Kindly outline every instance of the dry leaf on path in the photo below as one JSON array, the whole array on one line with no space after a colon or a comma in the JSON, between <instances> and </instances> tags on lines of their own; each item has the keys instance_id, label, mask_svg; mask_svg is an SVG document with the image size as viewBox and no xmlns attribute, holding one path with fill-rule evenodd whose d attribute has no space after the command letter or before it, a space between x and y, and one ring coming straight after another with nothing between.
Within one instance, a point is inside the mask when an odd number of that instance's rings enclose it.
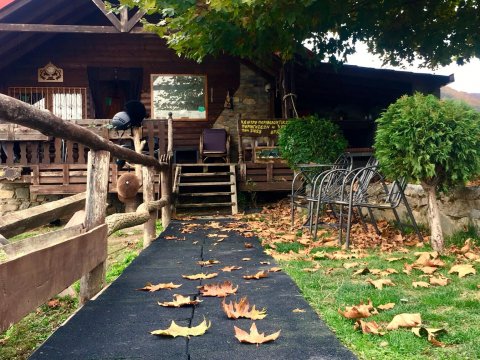
<instances>
[{"instance_id":1,"label":"dry leaf on path","mask_svg":"<svg viewBox=\"0 0 480 360\"><path fill-rule=\"evenodd\" d=\"M171 282L169 283L161 283L154 285L150 283L148 283L142 288L136 289L142 291L146 291L153 292L166 289L174 289L178 288L182 286L181 284L177 285Z\"/></svg>"},{"instance_id":2,"label":"dry leaf on path","mask_svg":"<svg viewBox=\"0 0 480 360\"><path fill-rule=\"evenodd\" d=\"M191 280L208 279L214 278L214 277L218 276L218 273L210 273L212 274L204 273L200 273L198 274L186 275L182 275L183 278Z\"/></svg>"},{"instance_id":3,"label":"dry leaf on path","mask_svg":"<svg viewBox=\"0 0 480 360\"><path fill-rule=\"evenodd\" d=\"M387 326L387 330L394 330L399 328L400 327L415 327L419 325L421 325L421 317L420 313L416 313L412 314L408 313L404 313L402 314L396 315L393 319Z\"/></svg>"},{"instance_id":4,"label":"dry leaf on path","mask_svg":"<svg viewBox=\"0 0 480 360\"><path fill-rule=\"evenodd\" d=\"M376 288L382 290L383 288L383 286L397 286L389 279L381 279L375 280L370 279L366 280L366 282L371 284Z\"/></svg>"},{"instance_id":5,"label":"dry leaf on path","mask_svg":"<svg viewBox=\"0 0 480 360\"><path fill-rule=\"evenodd\" d=\"M371 316L377 313L374 308L372 303L370 299L368 303L369 304L365 304L364 305L362 301L359 305L350 306L346 306L344 312L340 309L338 309L338 313L345 317L345 318L352 319L366 318Z\"/></svg>"},{"instance_id":6,"label":"dry leaf on path","mask_svg":"<svg viewBox=\"0 0 480 360\"><path fill-rule=\"evenodd\" d=\"M253 275L244 275L243 278L246 279L250 280L253 279L259 280L259 279L268 277L268 271L260 271Z\"/></svg>"},{"instance_id":7,"label":"dry leaf on path","mask_svg":"<svg viewBox=\"0 0 480 360\"><path fill-rule=\"evenodd\" d=\"M255 324L256 323L252 323L249 333L235 326L234 327L235 333L235 337L241 342L256 344L266 343L267 342L276 340L280 334L280 329L279 331L265 337L265 333L259 333Z\"/></svg>"},{"instance_id":8,"label":"dry leaf on path","mask_svg":"<svg viewBox=\"0 0 480 360\"><path fill-rule=\"evenodd\" d=\"M415 288L419 287L428 288L430 287L430 284L426 282L422 281L417 281L419 282L412 282L412 286Z\"/></svg>"},{"instance_id":9,"label":"dry leaf on path","mask_svg":"<svg viewBox=\"0 0 480 360\"><path fill-rule=\"evenodd\" d=\"M192 327L185 327L177 325L174 321L172 321L170 327L166 329L162 330L163 329L156 330L151 332L152 335L157 335L170 336L174 337L181 336L187 337L192 336L199 336L204 334L211 326L211 322L210 322L205 319L198 326Z\"/></svg>"},{"instance_id":10,"label":"dry leaf on path","mask_svg":"<svg viewBox=\"0 0 480 360\"><path fill-rule=\"evenodd\" d=\"M254 320L264 319L267 315L265 309L257 310L254 304L251 309L247 297L242 297L239 302L231 302L227 304L224 298L222 303L222 307L226 315L231 319L246 318Z\"/></svg>"},{"instance_id":11,"label":"dry leaf on path","mask_svg":"<svg viewBox=\"0 0 480 360\"><path fill-rule=\"evenodd\" d=\"M248 248L253 248L253 244L251 243L245 242L244 245L245 248L250 249Z\"/></svg>"},{"instance_id":12,"label":"dry leaf on path","mask_svg":"<svg viewBox=\"0 0 480 360\"><path fill-rule=\"evenodd\" d=\"M219 264L221 262L217 260L207 260L205 261L197 261L197 264L203 266L207 266L215 264Z\"/></svg>"},{"instance_id":13,"label":"dry leaf on path","mask_svg":"<svg viewBox=\"0 0 480 360\"><path fill-rule=\"evenodd\" d=\"M458 273L459 278L465 277L466 275L471 274L476 274L476 271L472 264L462 264L460 265L455 265L450 269L448 273Z\"/></svg>"},{"instance_id":14,"label":"dry leaf on path","mask_svg":"<svg viewBox=\"0 0 480 360\"><path fill-rule=\"evenodd\" d=\"M278 272L282 271L282 268L280 267L273 267L269 269L268 272Z\"/></svg>"},{"instance_id":15,"label":"dry leaf on path","mask_svg":"<svg viewBox=\"0 0 480 360\"><path fill-rule=\"evenodd\" d=\"M174 294L174 300L170 302L158 302L158 305L166 307L174 307L191 306L199 304L203 300L192 300L190 296L186 297L183 296L179 294Z\"/></svg>"},{"instance_id":16,"label":"dry leaf on path","mask_svg":"<svg viewBox=\"0 0 480 360\"><path fill-rule=\"evenodd\" d=\"M377 308L381 310L389 310L394 308L396 304L394 303L385 303L387 304L378 305Z\"/></svg>"},{"instance_id":17,"label":"dry leaf on path","mask_svg":"<svg viewBox=\"0 0 480 360\"><path fill-rule=\"evenodd\" d=\"M221 269L224 272L231 272L235 270L239 270L243 268L242 267L236 266L227 266Z\"/></svg>"},{"instance_id":18,"label":"dry leaf on path","mask_svg":"<svg viewBox=\"0 0 480 360\"><path fill-rule=\"evenodd\" d=\"M223 297L236 293L238 289L238 286L234 288L232 283L230 281L226 281L222 283L207 284L200 286L199 289L202 294L202 296Z\"/></svg>"},{"instance_id":19,"label":"dry leaf on path","mask_svg":"<svg viewBox=\"0 0 480 360\"><path fill-rule=\"evenodd\" d=\"M294 313L305 313L306 311L305 309L301 309L297 308L291 311Z\"/></svg>"},{"instance_id":20,"label":"dry leaf on path","mask_svg":"<svg viewBox=\"0 0 480 360\"><path fill-rule=\"evenodd\" d=\"M270 265L270 262L268 261L261 261L260 264L263 265Z\"/></svg>"},{"instance_id":21,"label":"dry leaf on path","mask_svg":"<svg viewBox=\"0 0 480 360\"><path fill-rule=\"evenodd\" d=\"M249 261L252 259L247 257L246 257L241 259L243 261Z\"/></svg>"},{"instance_id":22,"label":"dry leaf on path","mask_svg":"<svg viewBox=\"0 0 480 360\"><path fill-rule=\"evenodd\" d=\"M380 326L374 321L368 322L361 320L357 320L354 326L355 331L356 330L360 328L364 334L384 335L386 333L381 331L380 330Z\"/></svg>"}]
</instances>

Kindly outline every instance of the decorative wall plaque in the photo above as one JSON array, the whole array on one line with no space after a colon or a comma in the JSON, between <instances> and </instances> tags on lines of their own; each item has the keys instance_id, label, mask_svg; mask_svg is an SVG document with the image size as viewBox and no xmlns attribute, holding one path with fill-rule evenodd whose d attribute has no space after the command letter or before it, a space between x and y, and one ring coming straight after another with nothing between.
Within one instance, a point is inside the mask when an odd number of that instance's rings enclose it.
<instances>
[{"instance_id":1,"label":"decorative wall plaque","mask_svg":"<svg viewBox=\"0 0 480 360\"><path fill-rule=\"evenodd\" d=\"M63 82L63 69L59 68L50 62L42 68L38 68L38 82Z\"/></svg>"}]
</instances>

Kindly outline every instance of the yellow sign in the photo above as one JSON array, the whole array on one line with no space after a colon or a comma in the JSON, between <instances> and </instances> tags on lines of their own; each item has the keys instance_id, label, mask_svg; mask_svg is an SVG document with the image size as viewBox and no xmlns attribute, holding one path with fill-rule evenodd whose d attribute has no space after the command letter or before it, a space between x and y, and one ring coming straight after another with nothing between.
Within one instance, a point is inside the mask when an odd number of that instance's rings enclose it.
<instances>
[{"instance_id":1,"label":"yellow sign","mask_svg":"<svg viewBox=\"0 0 480 360\"><path fill-rule=\"evenodd\" d=\"M260 137L264 136L267 137L277 137L280 128L286 124L288 120L284 119L262 119L258 120L244 119L240 119L239 126L239 131L241 136Z\"/></svg>"}]
</instances>

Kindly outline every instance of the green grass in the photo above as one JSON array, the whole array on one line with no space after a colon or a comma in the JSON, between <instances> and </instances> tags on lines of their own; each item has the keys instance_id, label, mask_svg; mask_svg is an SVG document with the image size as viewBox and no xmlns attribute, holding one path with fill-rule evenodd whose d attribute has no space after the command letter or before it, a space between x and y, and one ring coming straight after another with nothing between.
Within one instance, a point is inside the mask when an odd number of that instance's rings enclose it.
<instances>
[{"instance_id":1,"label":"green grass","mask_svg":"<svg viewBox=\"0 0 480 360\"><path fill-rule=\"evenodd\" d=\"M323 259L316 261L323 267L314 273L306 273L302 268L313 267L314 263L307 261L295 261L283 262L282 267L297 283L305 297L344 344L355 352L360 359L376 360L435 359L480 359L480 295L477 286L480 282L480 275L469 276L461 279L453 274L447 274L448 270L455 261L454 257L442 257L447 265L436 272L451 278L451 283L444 287L412 288L412 281L426 280L420 271L414 269L409 276L402 272L404 262L412 263L416 258L413 254L414 250L409 254L384 254L376 252L370 252L367 258L348 260L335 260ZM374 320L385 327L395 314L406 313L420 313L424 326L444 328L449 332L438 339L448 345L444 348L435 347L422 338L415 337L408 328L388 332L383 336L367 335L353 329L354 321L346 319L338 313L338 309L357 304L372 299L374 306L390 302L397 303L394 309L381 312L366 321ZM369 278L378 278L370 274L352 277L352 273L359 268L343 269L342 263L353 262L367 262L369 269L377 269L395 268L399 273L388 276L397 286L385 287L380 291L364 281ZM393 256L409 258L394 262L387 262L384 258ZM329 268L335 268L328 276L324 271ZM474 265L480 273L480 266Z\"/></svg>"},{"instance_id":2,"label":"green grass","mask_svg":"<svg viewBox=\"0 0 480 360\"><path fill-rule=\"evenodd\" d=\"M460 247L464 245L465 240L470 239L478 246L480 246L480 233L478 232L477 231L473 225L469 225L466 230L457 232L448 237L446 237L445 242L447 246L451 245L455 245Z\"/></svg>"},{"instance_id":3,"label":"green grass","mask_svg":"<svg viewBox=\"0 0 480 360\"><path fill-rule=\"evenodd\" d=\"M5 332L0 335L0 360L5 360L9 359L16 360L25 359L44 341L57 329L59 325L67 319L78 308L78 300L67 297L60 299L60 306L56 307L50 307L45 304L41 306L29 314L16 324L12 326ZM121 250L110 255L107 266L106 279L107 283L113 282L138 255L142 246L142 242L140 238L133 246L128 246ZM78 295L80 288L79 281L72 285Z\"/></svg>"}]
</instances>

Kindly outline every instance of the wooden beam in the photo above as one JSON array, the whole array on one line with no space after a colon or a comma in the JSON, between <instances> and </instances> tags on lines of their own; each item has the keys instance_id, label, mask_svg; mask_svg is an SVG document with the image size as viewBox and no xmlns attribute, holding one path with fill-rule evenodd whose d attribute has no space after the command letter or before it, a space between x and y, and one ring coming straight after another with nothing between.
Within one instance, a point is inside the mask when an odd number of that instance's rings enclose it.
<instances>
[{"instance_id":1,"label":"wooden beam","mask_svg":"<svg viewBox=\"0 0 480 360\"><path fill-rule=\"evenodd\" d=\"M147 12L145 10L141 9L139 9L128 21L125 27L124 31L126 32L130 32L133 28Z\"/></svg>"},{"instance_id":2,"label":"wooden beam","mask_svg":"<svg viewBox=\"0 0 480 360\"><path fill-rule=\"evenodd\" d=\"M147 167L143 167L143 199L144 203L148 203L154 200L154 178L155 174L153 168ZM143 248L147 248L156 237L155 224L157 216L157 211L148 212L150 216L148 221L144 224L143 235Z\"/></svg>"},{"instance_id":3,"label":"wooden beam","mask_svg":"<svg viewBox=\"0 0 480 360\"><path fill-rule=\"evenodd\" d=\"M113 26L76 25L40 24L26 24L4 23L0 23L0 31L21 32L32 32L55 33L109 33L116 34L123 33ZM142 27L136 27L131 29L130 33L135 34L145 34L149 32L144 31Z\"/></svg>"},{"instance_id":4,"label":"wooden beam","mask_svg":"<svg viewBox=\"0 0 480 360\"><path fill-rule=\"evenodd\" d=\"M37 130L46 135L71 141L80 143L93 150L105 150L110 152L112 156L131 162L153 167L157 170L161 170L169 167L167 162L160 162L154 157L139 154L134 151L118 146L85 128L64 120L47 111L38 109L17 99L12 98L0 93L0 119L6 121L22 125ZM167 159L161 155L161 160Z\"/></svg>"},{"instance_id":5,"label":"wooden beam","mask_svg":"<svg viewBox=\"0 0 480 360\"><path fill-rule=\"evenodd\" d=\"M54 245L28 254L4 263L0 264L0 333L7 329L11 324L17 322L24 316L66 288L101 262L105 261L107 256L106 233L108 227L104 224L82 235L74 237Z\"/></svg>"},{"instance_id":6,"label":"wooden beam","mask_svg":"<svg viewBox=\"0 0 480 360\"><path fill-rule=\"evenodd\" d=\"M31 208L10 213L5 215L0 218L0 234L8 238L49 223L63 216L66 216L84 208L86 196L84 192L76 195L59 200L47 203Z\"/></svg>"},{"instance_id":7,"label":"wooden beam","mask_svg":"<svg viewBox=\"0 0 480 360\"><path fill-rule=\"evenodd\" d=\"M121 23L117 17L116 16L116 15L106 9L105 3L101 0L92 0L92 1L102 12L110 21L116 29L120 32L122 31L122 27Z\"/></svg>"}]
</instances>

